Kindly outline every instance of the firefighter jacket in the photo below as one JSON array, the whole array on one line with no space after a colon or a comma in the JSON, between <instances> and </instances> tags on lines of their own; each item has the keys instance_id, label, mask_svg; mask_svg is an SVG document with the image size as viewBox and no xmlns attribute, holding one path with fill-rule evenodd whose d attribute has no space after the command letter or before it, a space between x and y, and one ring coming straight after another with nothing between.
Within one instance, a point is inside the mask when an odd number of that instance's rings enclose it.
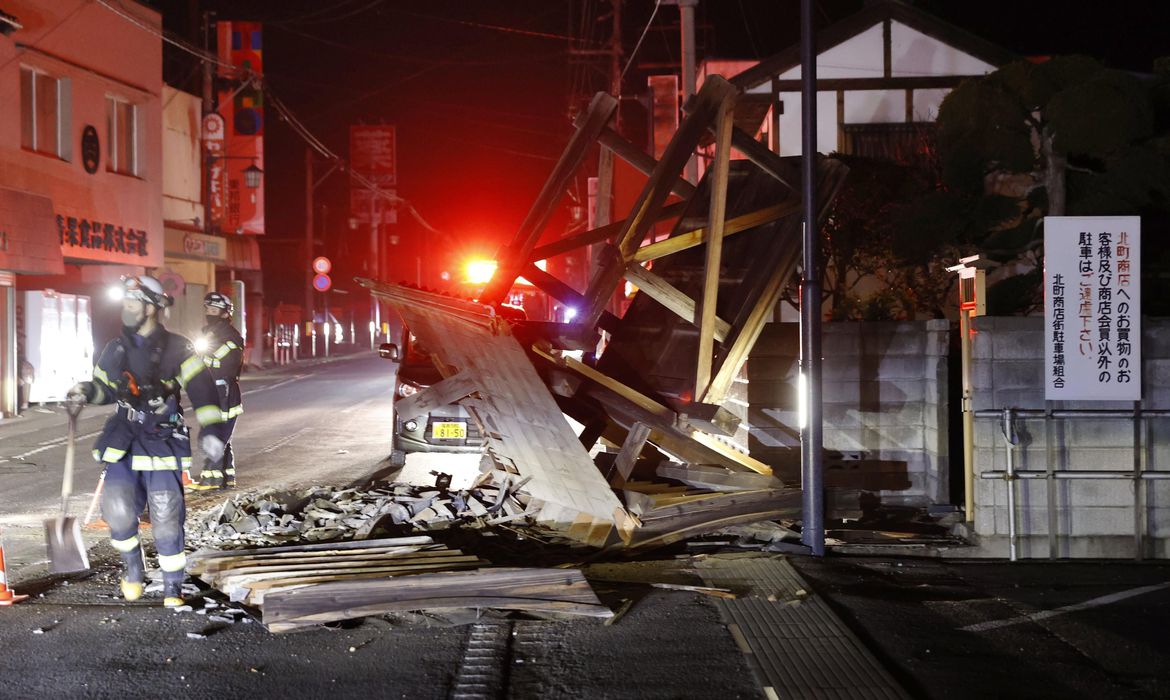
<instances>
[{"instance_id":1,"label":"firefighter jacket","mask_svg":"<svg viewBox=\"0 0 1170 700\"><path fill-rule=\"evenodd\" d=\"M234 418L243 412L242 401L239 378L241 372L244 341L237 329L226 320L203 328L204 337L209 341L208 349L203 356L203 361L215 383L219 398L219 405L224 414L224 421Z\"/></svg>"},{"instance_id":2,"label":"firefighter jacket","mask_svg":"<svg viewBox=\"0 0 1170 700\"><path fill-rule=\"evenodd\" d=\"M136 471L186 469L190 467L192 453L189 434L180 404L180 391L186 391L197 420L205 432L219 436L225 426L223 413L218 404L215 385L202 360L185 337L168 331L160 325L148 336L124 332L105 346L93 370L93 395L88 399L95 404L118 403L118 408L107 421L94 446L94 456L99 462L118 463L129 455L131 468Z\"/></svg>"}]
</instances>

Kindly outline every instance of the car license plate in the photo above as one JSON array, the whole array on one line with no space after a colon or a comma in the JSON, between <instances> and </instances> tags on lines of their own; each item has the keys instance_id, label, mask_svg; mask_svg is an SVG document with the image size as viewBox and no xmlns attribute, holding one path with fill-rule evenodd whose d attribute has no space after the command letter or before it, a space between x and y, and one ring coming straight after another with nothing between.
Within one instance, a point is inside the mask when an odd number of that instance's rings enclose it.
<instances>
[{"instance_id":1,"label":"car license plate","mask_svg":"<svg viewBox=\"0 0 1170 700\"><path fill-rule=\"evenodd\" d=\"M436 422L432 424L432 437L436 439L463 439L467 437L466 422Z\"/></svg>"}]
</instances>

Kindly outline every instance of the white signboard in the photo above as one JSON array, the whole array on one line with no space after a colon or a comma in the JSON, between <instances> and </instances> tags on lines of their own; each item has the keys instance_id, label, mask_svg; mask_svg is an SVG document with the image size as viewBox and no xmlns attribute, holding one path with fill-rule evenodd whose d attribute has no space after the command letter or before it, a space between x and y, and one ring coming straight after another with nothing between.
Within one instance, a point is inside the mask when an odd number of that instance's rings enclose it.
<instances>
[{"instance_id":1,"label":"white signboard","mask_svg":"<svg viewBox=\"0 0 1170 700\"><path fill-rule=\"evenodd\" d=\"M1045 217L1045 400L1141 400L1140 217Z\"/></svg>"}]
</instances>

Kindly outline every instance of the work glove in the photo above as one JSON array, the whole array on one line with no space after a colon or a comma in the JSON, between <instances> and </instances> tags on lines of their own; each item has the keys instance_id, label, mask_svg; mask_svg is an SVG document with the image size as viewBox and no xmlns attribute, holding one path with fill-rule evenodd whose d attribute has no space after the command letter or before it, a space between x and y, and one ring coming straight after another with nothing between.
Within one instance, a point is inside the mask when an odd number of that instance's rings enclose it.
<instances>
[{"instance_id":1,"label":"work glove","mask_svg":"<svg viewBox=\"0 0 1170 700\"><path fill-rule=\"evenodd\" d=\"M225 444L223 440L214 435L205 433L200 438L200 447L205 457L212 462L219 462L223 457L225 450Z\"/></svg>"},{"instance_id":2,"label":"work glove","mask_svg":"<svg viewBox=\"0 0 1170 700\"><path fill-rule=\"evenodd\" d=\"M84 404L92 401L95 394L95 387L93 382L89 381L84 381L76 384L67 392L66 399L69 403L78 404Z\"/></svg>"}]
</instances>

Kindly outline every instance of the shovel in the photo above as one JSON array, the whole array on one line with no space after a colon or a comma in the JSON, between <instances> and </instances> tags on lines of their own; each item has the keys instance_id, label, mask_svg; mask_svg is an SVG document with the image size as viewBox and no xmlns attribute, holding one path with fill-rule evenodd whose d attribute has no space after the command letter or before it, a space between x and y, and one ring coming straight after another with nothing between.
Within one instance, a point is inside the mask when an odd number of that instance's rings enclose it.
<instances>
[{"instance_id":1,"label":"shovel","mask_svg":"<svg viewBox=\"0 0 1170 700\"><path fill-rule=\"evenodd\" d=\"M58 517L44 521L47 546L51 572L57 574L78 572L88 570L89 566L87 551L81 536L79 520L68 516L68 506L73 484L73 472L78 416L81 410L81 403L70 402L65 405L68 417L68 434L63 475L61 512Z\"/></svg>"}]
</instances>

